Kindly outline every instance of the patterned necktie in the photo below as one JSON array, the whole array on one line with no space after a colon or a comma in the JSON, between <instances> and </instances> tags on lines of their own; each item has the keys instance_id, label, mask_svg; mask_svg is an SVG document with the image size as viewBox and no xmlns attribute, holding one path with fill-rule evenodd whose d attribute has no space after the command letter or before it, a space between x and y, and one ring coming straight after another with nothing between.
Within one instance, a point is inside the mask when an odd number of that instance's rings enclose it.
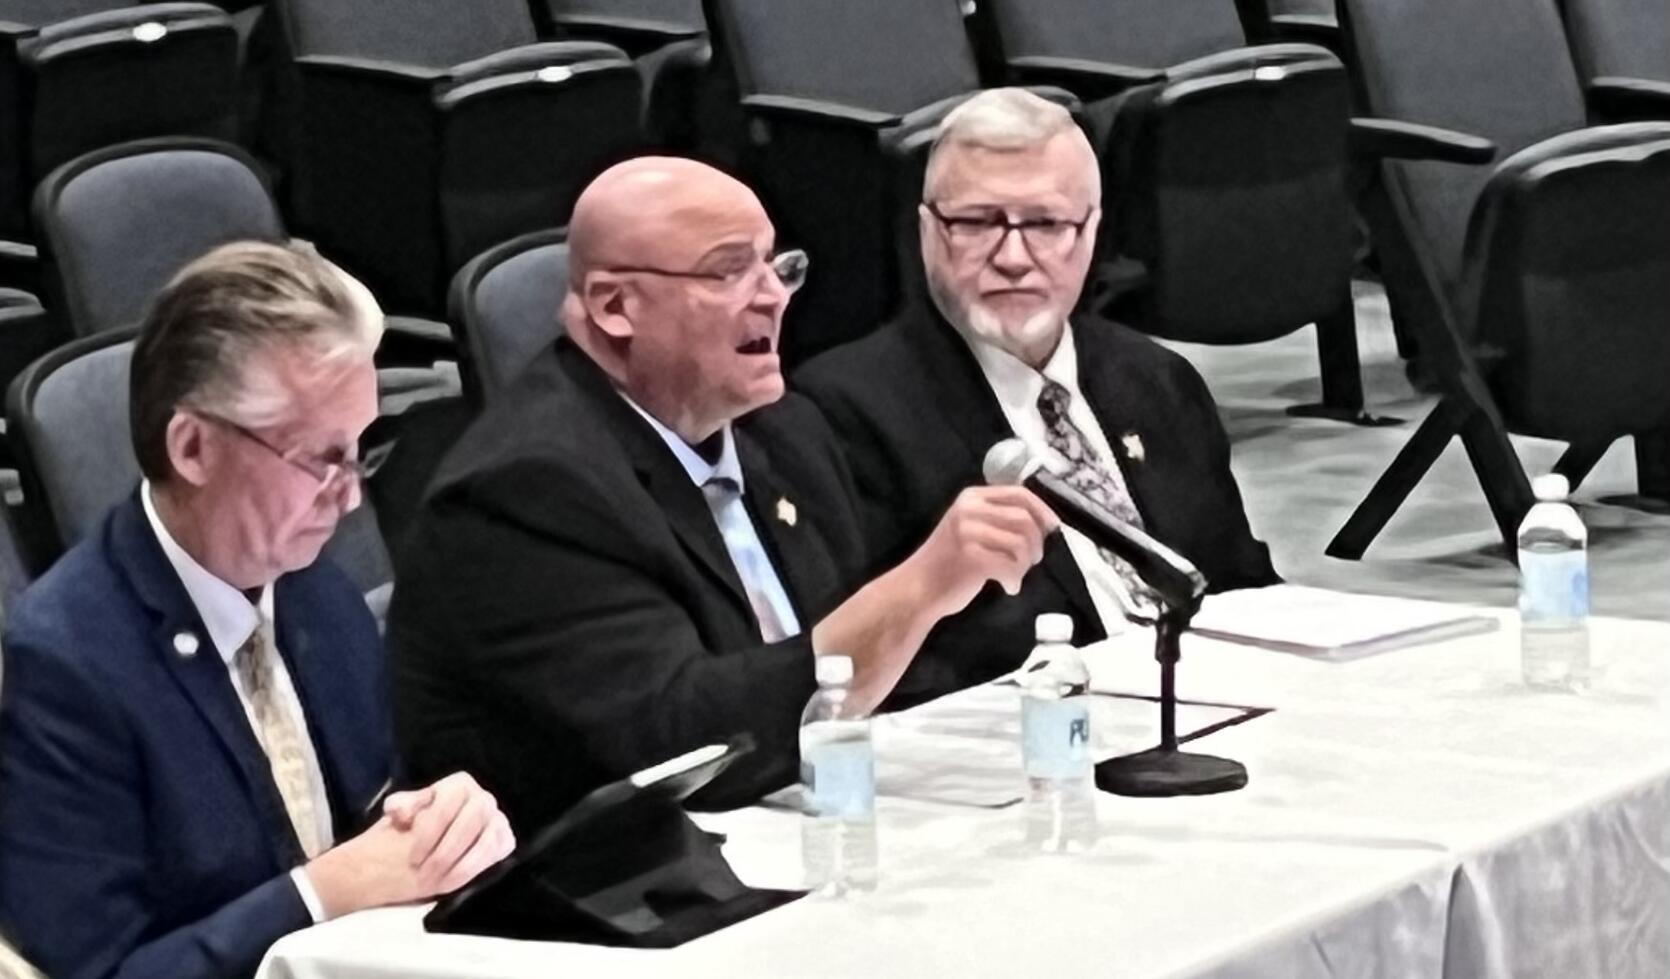
<instances>
[{"instance_id":1,"label":"patterned necktie","mask_svg":"<svg viewBox=\"0 0 1670 979\"><path fill-rule=\"evenodd\" d=\"M1144 522L1133 501L1117 463L1104 467L1093 454L1082 433L1068 416L1069 390L1053 380L1046 379L1037 402L1049 446L1067 461L1069 468L1063 476L1069 485L1125 522L1141 529ZM1108 550L1100 549L1103 558L1113 569L1122 588L1118 597L1131 617L1140 621L1153 621L1160 611L1151 591L1127 562Z\"/></svg>"},{"instance_id":2,"label":"patterned necktie","mask_svg":"<svg viewBox=\"0 0 1670 979\"><path fill-rule=\"evenodd\" d=\"M732 532L736 521L750 521L737 483L728 477L716 476L707 481L702 488L740 578L763 639L770 644L787 638L788 632L769 599L758 585L767 575L758 564L769 559L758 548L733 546L732 542L741 538Z\"/></svg>"},{"instance_id":3,"label":"patterned necktie","mask_svg":"<svg viewBox=\"0 0 1670 979\"><path fill-rule=\"evenodd\" d=\"M267 627L264 621L234 655L234 663L255 722L255 734L268 758L272 773L288 816L304 853L310 859L324 850L324 841L319 838L314 799L309 782L306 759L301 740L305 735L298 729L293 717L279 702L273 678L276 652L267 638Z\"/></svg>"}]
</instances>

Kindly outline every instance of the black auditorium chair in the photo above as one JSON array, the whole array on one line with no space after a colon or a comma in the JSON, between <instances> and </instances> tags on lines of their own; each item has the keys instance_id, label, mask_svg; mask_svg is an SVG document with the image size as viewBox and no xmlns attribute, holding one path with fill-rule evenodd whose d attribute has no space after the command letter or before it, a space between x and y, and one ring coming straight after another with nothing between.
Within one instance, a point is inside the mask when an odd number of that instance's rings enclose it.
<instances>
[{"instance_id":1,"label":"black auditorium chair","mask_svg":"<svg viewBox=\"0 0 1670 979\"><path fill-rule=\"evenodd\" d=\"M1435 369L1443 397L1334 539L1327 553L1353 559L1360 556L1454 436L1460 435L1508 551L1531 497L1525 473L1507 436L1511 432L1569 443L1557 467L1576 485L1615 439L1634 435L1640 492L1645 499L1670 500L1670 383L1670 330L1664 329L1670 296L1670 123L1640 123L1587 128L1584 98L1554 5L1544 0L1410 0L1393 6L1377 0L1342 0L1342 26L1354 52L1370 117L1358 121L1356 145L1366 155L1385 160L1382 185L1367 213L1382 257L1388 294L1425 303L1432 315L1415 318L1420 348Z\"/></svg>"},{"instance_id":2,"label":"black auditorium chair","mask_svg":"<svg viewBox=\"0 0 1670 979\"><path fill-rule=\"evenodd\" d=\"M207 3L132 4L109 0L0 0L0 234L11 283L33 284L27 271L30 257L29 199L36 182L53 168L91 149L138 138L176 133L231 138L237 127L238 38L230 16Z\"/></svg>"},{"instance_id":3,"label":"black auditorium chair","mask_svg":"<svg viewBox=\"0 0 1670 979\"><path fill-rule=\"evenodd\" d=\"M565 220L579 191L599 170L641 146L640 79L630 59L615 46L592 42L539 42L528 0L274 0L287 58L280 85L283 119L278 140L287 168L289 213L297 229L364 276L392 310L438 316L451 273L487 246Z\"/></svg>"},{"instance_id":4,"label":"black auditorium chair","mask_svg":"<svg viewBox=\"0 0 1670 979\"><path fill-rule=\"evenodd\" d=\"M137 489L141 475L131 447L128 397L133 331L121 330L79 339L35 362L14 382L7 393L8 411L15 420L20 479L24 496L20 530L29 569L38 576L62 553L94 530L107 511ZM385 603L393 573L367 494L364 505L344 518L324 552L339 563L375 606Z\"/></svg>"},{"instance_id":5,"label":"black auditorium chair","mask_svg":"<svg viewBox=\"0 0 1670 979\"><path fill-rule=\"evenodd\" d=\"M711 69L711 52L700 0L531 0L541 35L556 39L595 40L613 44L631 54L642 78L645 134L656 145L674 151L724 156L723 140L735 141L734 92Z\"/></svg>"},{"instance_id":6,"label":"black auditorium chair","mask_svg":"<svg viewBox=\"0 0 1670 979\"><path fill-rule=\"evenodd\" d=\"M74 335L85 336L137 325L151 297L185 264L220 244L243 239L282 240L288 236L278 206L256 161L240 148L220 141L186 137L163 137L99 149L64 165L43 179L36 196L36 223L40 229L47 295ZM379 360L385 366L428 364L452 351L449 329L442 323L390 316ZM405 374L384 372L385 387L416 383Z\"/></svg>"},{"instance_id":7,"label":"black auditorium chair","mask_svg":"<svg viewBox=\"0 0 1670 979\"><path fill-rule=\"evenodd\" d=\"M1009 82L1058 84L1083 97L1103 162L1104 202L1097 301L1114 317L1152 334L1181 341L1222 345L1265 342L1315 323L1321 370L1322 403L1295 407L1290 412L1367 423L1386 422L1364 413L1350 275L1356 253L1347 139L1351 110L1351 84L1341 63L1329 50L1310 44L1249 45L1233 0L984 0L976 17L1002 53Z\"/></svg>"},{"instance_id":8,"label":"black auditorium chair","mask_svg":"<svg viewBox=\"0 0 1670 979\"><path fill-rule=\"evenodd\" d=\"M945 114L981 87L978 65L956 4L937 1L901 3L893 0L706 0L718 65L734 76L749 124L748 170L778 222L779 237L799 243L813 256L812 275L790 306L783 339L785 361L792 365L819 351L870 332L892 312L901 295L900 256L914 239L915 203L919 199L922 153ZM1075 99L1058 89L1043 93L1076 107Z\"/></svg>"},{"instance_id":9,"label":"black auditorium chair","mask_svg":"<svg viewBox=\"0 0 1670 979\"><path fill-rule=\"evenodd\" d=\"M1593 122L1620 122L1670 118L1670 0L1563 0L1569 41L1588 98Z\"/></svg>"},{"instance_id":10,"label":"black auditorium chair","mask_svg":"<svg viewBox=\"0 0 1670 979\"><path fill-rule=\"evenodd\" d=\"M450 321L457 333L462 387L466 398L476 410L491 402L503 387L562 332L559 311L567 286L568 249L565 229L552 229L526 235L492 248L467 264L456 276L450 293Z\"/></svg>"}]
</instances>

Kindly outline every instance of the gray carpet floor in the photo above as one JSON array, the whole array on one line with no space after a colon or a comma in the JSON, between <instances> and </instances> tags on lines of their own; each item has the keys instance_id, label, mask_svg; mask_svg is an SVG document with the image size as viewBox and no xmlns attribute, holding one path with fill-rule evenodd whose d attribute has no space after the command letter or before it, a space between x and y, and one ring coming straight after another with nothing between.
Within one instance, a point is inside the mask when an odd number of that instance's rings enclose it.
<instances>
[{"instance_id":1,"label":"gray carpet floor","mask_svg":"<svg viewBox=\"0 0 1670 979\"><path fill-rule=\"evenodd\" d=\"M1233 444L1233 462L1255 533L1270 545L1277 570L1291 582L1350 591L1509 606L1516 600L1517 572L1498 540L1487 505L1458 440L1453 443L1359 562L1327 558L1323 549L1438 399L1412 389L1396 354L1384 295L1377 285L1360 283L1357 288L1358 330L1369 411L1405 419L1400 427L1364 428L1332 421L1289 418L1284 408L1320 397L1313 328L1268 343L1234 348L1169 343L1199 367L1216 397ZM1652 514L1607 500L1635 492L1635 464L1629 439L1615 445L1573 496L1589 532L1592 603L1595 614L1670 620L1670 516ZM1530 477L1549 471L1565 446L1561 443L1514 437L1513 442Z\"/></svg>"}]
</instances>

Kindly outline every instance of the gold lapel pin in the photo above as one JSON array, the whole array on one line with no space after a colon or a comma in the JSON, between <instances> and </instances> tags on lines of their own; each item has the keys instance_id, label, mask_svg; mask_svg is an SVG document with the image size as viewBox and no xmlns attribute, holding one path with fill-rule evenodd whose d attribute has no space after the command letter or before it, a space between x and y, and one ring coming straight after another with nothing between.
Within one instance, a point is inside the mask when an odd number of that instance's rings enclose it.
<instances>
[{"instance_id":1,"label":"gold lapel pin","mask_svg":"<svg viewBox=\"0 0 1670 979\"><path fill-rule=\"evenodd\" d=\"M779 498L776 507L776 516L783 523L790 527L794 527L797 523L798 515L796 506L786 498Z\"/></svg>"},{"instance_id":2,"label":"gold lapel pin","mask_svg":"<svg viewBox=\"0 0 1670 979\"><path fill-rule=\"evenodd\" d=\"M1145 447L1139 435L1133 432L1125 434L1121 440L1127 458L1134 462L1143 462L1145 458Z\"/></svg>"}]
</instances>

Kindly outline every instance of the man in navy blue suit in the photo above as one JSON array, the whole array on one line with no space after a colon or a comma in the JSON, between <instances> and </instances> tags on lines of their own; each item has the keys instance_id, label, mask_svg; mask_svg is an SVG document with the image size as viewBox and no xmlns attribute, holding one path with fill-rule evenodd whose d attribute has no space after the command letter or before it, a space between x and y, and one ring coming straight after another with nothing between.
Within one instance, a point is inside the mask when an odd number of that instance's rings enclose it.
<instances>
[{"instance_id":1,"label":"man in navy blue suit","mask_svg":"<svg viewBox=\"0 0 1670 979\"><path fill-rule=\"evenodd\" d=\"M274 940L321 919L375 906L419 900L459 887L512 849L510 829L492 797L463 774L383 799L393 768L379 636L361 595L339 569L315 558L340 518L360 500L357 438L378 412L373 361L383 317L366 289L306 247L245 243L222 247L187 267L165 288L144 324L132 357L132 441L146 481L21 598L7 624L0 722L0 929L54 978L249 976Z\"/></svg>"}]
</instances>

